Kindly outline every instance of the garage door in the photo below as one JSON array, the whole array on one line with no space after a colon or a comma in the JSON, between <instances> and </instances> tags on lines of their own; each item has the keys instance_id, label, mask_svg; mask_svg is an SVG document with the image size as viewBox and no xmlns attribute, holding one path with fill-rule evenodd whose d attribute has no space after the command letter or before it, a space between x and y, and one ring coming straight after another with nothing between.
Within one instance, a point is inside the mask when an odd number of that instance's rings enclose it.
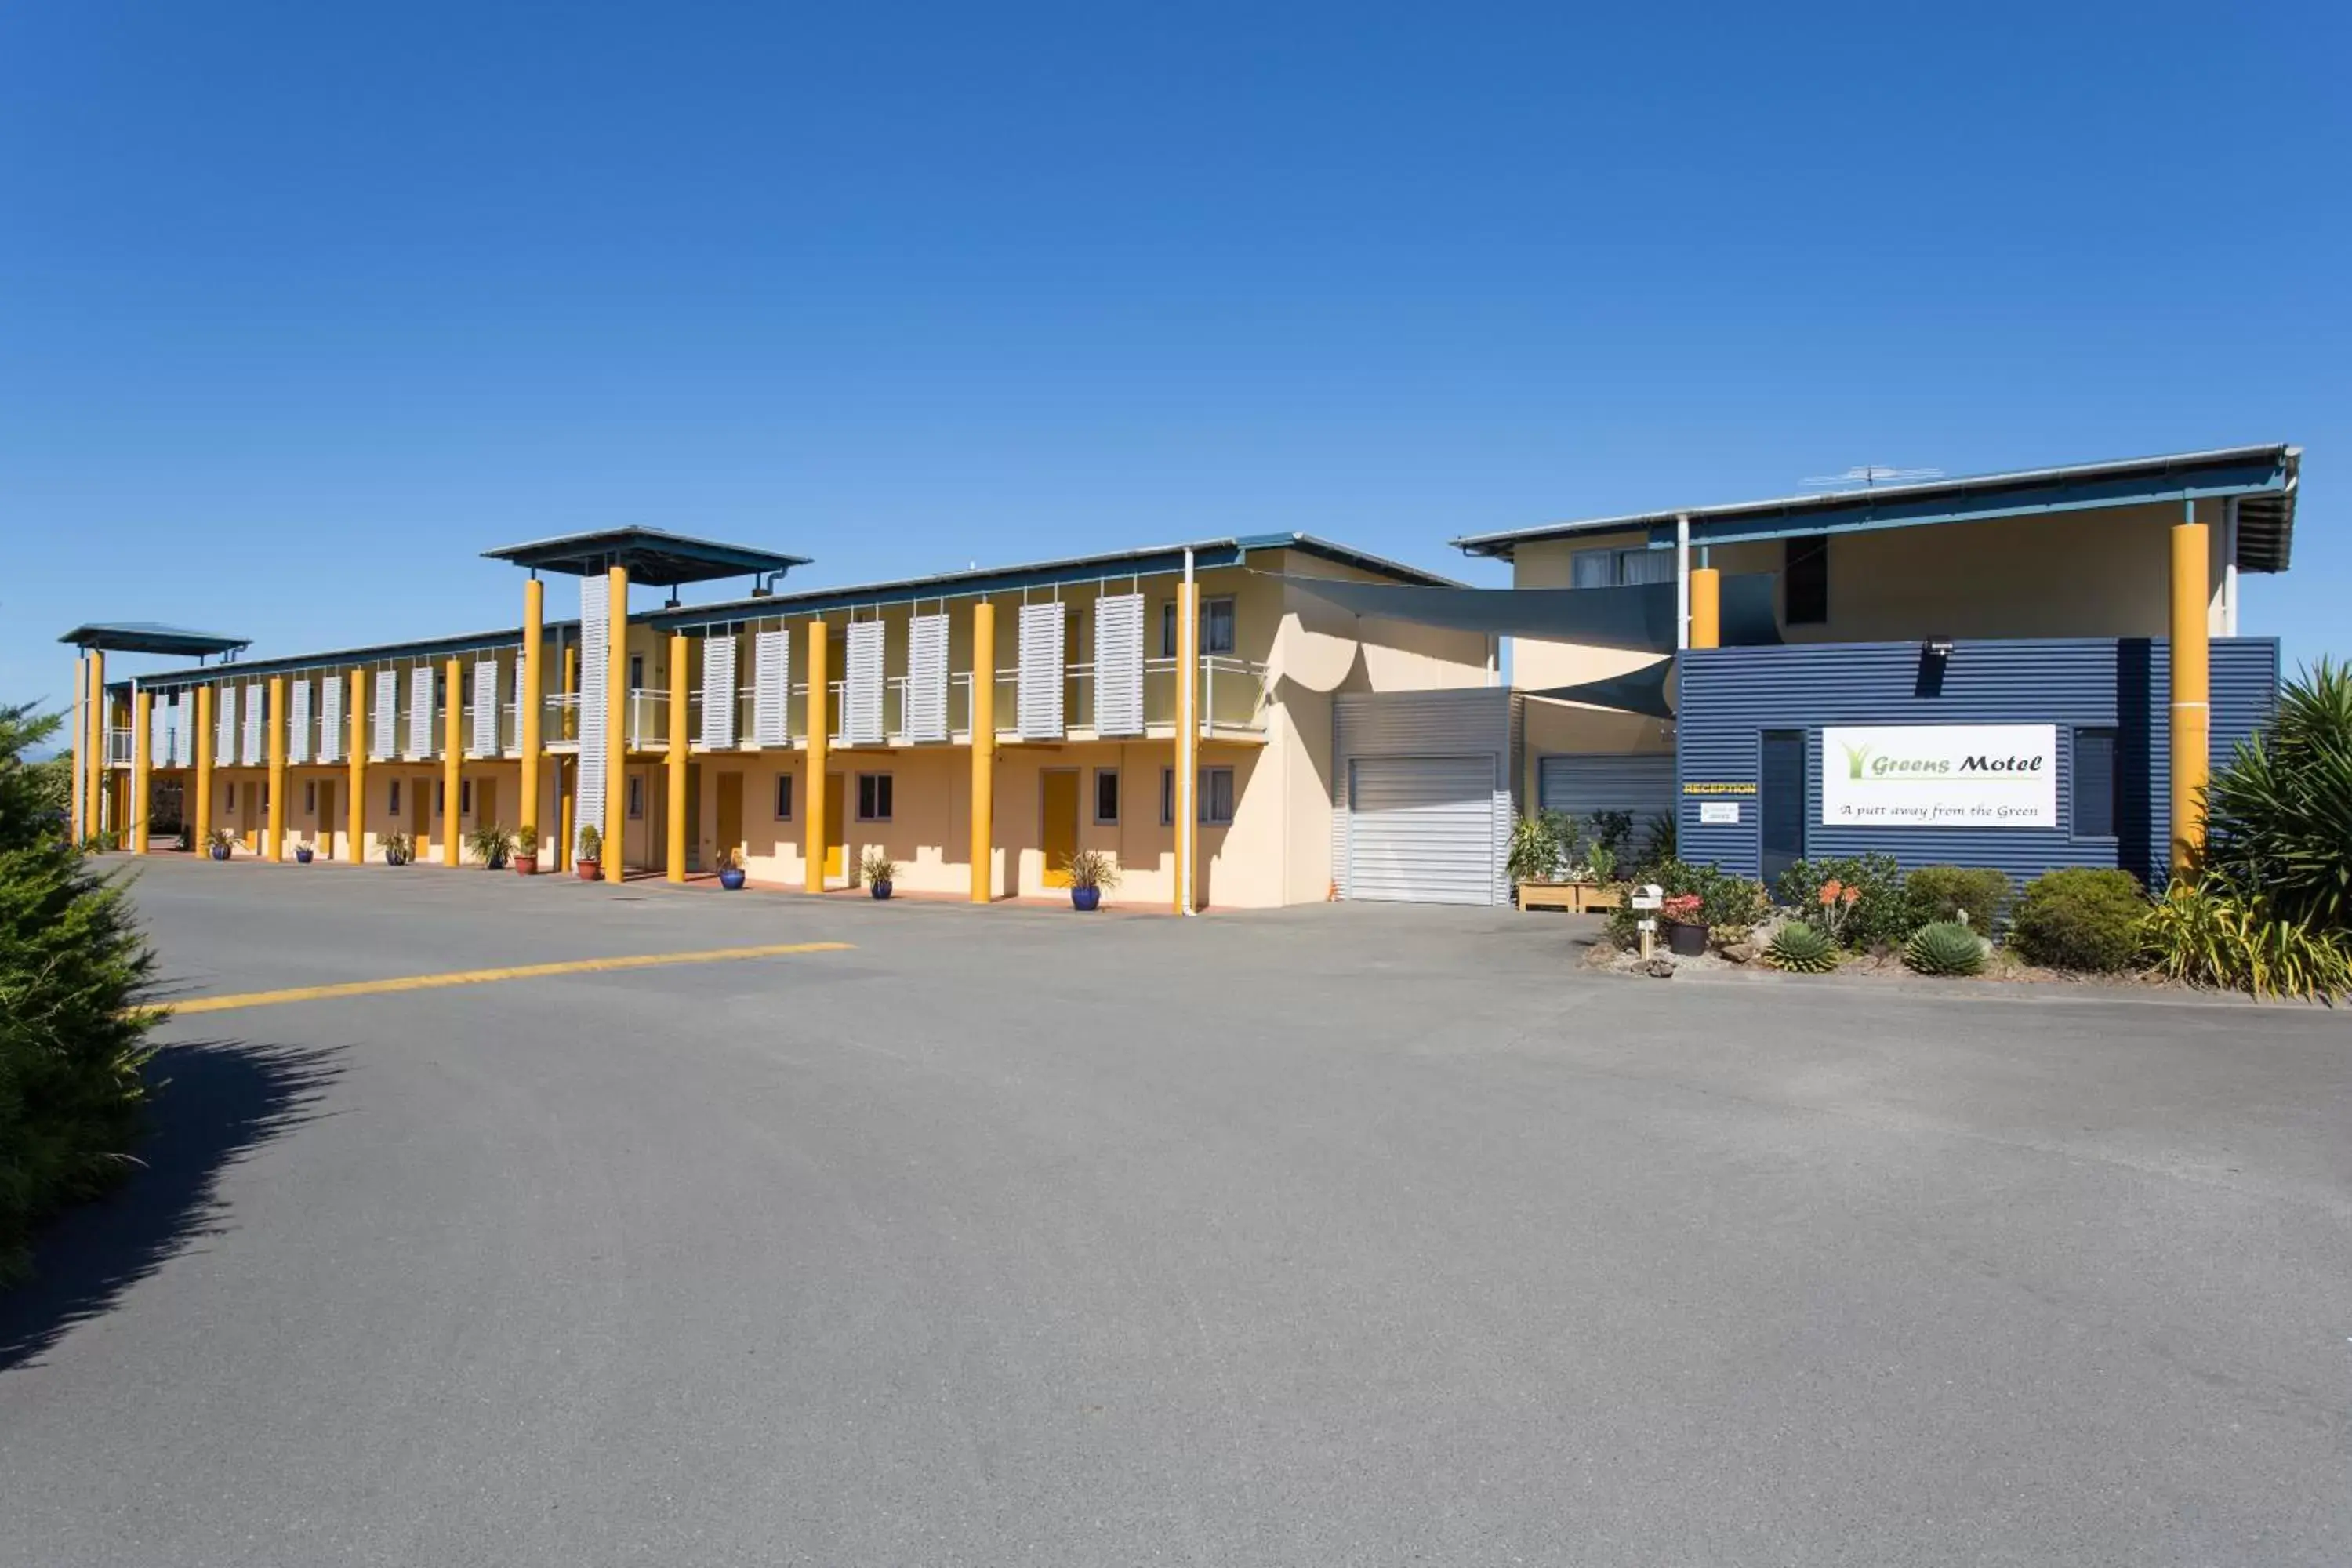
<instances>
[{"instance_id":1,"label":"garage door","mask_svg":"<svg viewBox=\"0 0 2352 1568\"><path fill-rule=\"evenodd\" d=\"M1652 819L1674 814L1675 796L1675 759L1673 753L1632 755L1557 755L1542 757L1538 765L1538 796L1541 808L1581 819L1601 811L1621 811L1633 816L1636 847L1645 847Z\"/></svg>"},{"instance_id":2,"label":"garage door","mask_svg":"<svg viewBox=\"0 0 2352 1568\"><path fill-rule=\"evenodd\" d=\"M1351 764L1349 823L1349 897L1360 900L1491 905L1495 897L1495 760L1490 756L1417 758L1360 758Z\"/></svg>"}]
</instances>

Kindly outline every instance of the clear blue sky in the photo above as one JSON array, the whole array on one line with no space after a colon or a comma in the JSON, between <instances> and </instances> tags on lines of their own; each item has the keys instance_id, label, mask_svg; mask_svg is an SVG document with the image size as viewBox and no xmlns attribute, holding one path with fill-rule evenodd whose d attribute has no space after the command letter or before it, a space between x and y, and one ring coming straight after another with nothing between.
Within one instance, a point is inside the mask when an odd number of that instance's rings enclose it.
<instances>
[{"instance_id":1,"label":"clear blue sky","mask_svg":"<svg viewBox=\"0 0 2352 1568\"><path fill-rule=\"evenodd\" d=\"M1769 495L1862 461L1971 471L2281 438L2308 448L2294 573L2248 585L2246 629L2284 635L2292 658L2352 650L2352 118L2345 6L1682 7L963 7L86 3L0 10L0 696L67 695L71 657L52 639L82 618L158 618L250 634L257 655L511 623L519 576L474 557L484 546L580 527L640 521L812 554L810 585L1244 531L1307 529L1486 583L1502 574L1445 550L1448 536L1575 515Z\"/></svg>"}]
</instances>

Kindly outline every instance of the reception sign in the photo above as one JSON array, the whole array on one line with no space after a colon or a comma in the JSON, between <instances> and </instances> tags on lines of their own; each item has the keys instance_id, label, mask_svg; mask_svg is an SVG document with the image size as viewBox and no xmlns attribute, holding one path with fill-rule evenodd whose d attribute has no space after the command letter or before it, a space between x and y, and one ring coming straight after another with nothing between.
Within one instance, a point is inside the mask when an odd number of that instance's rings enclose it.
<instances>
[{"instance_id":1,"label":"reception sign","mask_svg":"<svg viewBox=\"0 0 2352 1568\"><path fill-rule=\"evenodd\" d=\"M1851 826L2059 827L2057 807L2057 729L2051 725L1824 727L1822 752L1822 825Z\"/></svg>"}]
</instances>

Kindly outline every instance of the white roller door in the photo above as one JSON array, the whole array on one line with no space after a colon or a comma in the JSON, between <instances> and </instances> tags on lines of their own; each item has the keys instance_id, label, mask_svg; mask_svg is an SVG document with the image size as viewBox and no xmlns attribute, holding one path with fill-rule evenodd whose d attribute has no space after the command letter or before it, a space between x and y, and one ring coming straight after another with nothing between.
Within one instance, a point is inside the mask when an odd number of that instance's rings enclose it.
<instances>
[{"instance_id":1,"label":"white roller door","mask_svg":"<svg viewBox=\"0 0 2352 1568\"><path fill-rule=\"evenodd\" d=\"M1652 820L1674 816L1675 801L1675 757L1671 753L1652 754L1562 754L1541 757L1538 766L1538 801L1542 810L1559 812L1581 821L1602 810L1624 812L1633 818L1634 846L1645 847Z\"/></svg>"},{"instance_id":2,"label":"white roller door","mask_svg":"<svg viewBox=\"0 0 2352 1568\"><path fill-rule=\"evenodd\" d=\"M1359 900L1486 905L1494 902L1495 760L1491 756L1358 758L1351 763L1348 823L1349 896Z\"/></svg>"}]
</instances>

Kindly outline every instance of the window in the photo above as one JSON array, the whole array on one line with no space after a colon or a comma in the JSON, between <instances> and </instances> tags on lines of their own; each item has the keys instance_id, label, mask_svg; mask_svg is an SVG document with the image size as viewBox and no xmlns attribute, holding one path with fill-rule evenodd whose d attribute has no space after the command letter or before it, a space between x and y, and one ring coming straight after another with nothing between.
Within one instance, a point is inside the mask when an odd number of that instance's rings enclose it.
<instances>
[{"instance_id":1,"label":"window","mask_svg":"<svg viewBox=\"0 0 2352 1568\"><path fill-rule=\"evenodd\" d=\"M644 813L644 775L634 775L628 778L626 816L633 820L642 819Z\"/></svg>"},{"instance_id":2,"label":"window","mask_svg":"<svg viewBox=\"0 0 2352 1568\"><path fill-rule=\"evenodd\" d=\"M1233 596L1220 596L1202 603L1201 649L1202 654L1233 654L1235 650L1235 607Z\"/></svg>"},{"instance_id":3,"label":"window","mask_svg":"<svg viewBox=\"0 0 2352 1568\"><path fill-rule=\"evenodd\" d=\"M1234 770L1230 767L1202 768L1200 773L1199 805L1198 818L1201 823L1210 825L1227 825L1233 821L1234 807Z\"/></svg>"},{"instance_id":4,"label":"window","mask_svg":"<svg viewBox=\"0 0 2352 1568\"><path fill-rule=\"evenodd\" d=\"M775 779L774 818L780 822L793 819L794 775L785 773Z\"/></svg>"},{"instance_id":5,"label":"window","mask_svg":"<svg viewBox=\"0 0 2352 1568\"><path fill-rule=\"evenodd\" d=\"M628 673L627 685L633 690L644 689L644 658L642 655L630 655L628 661Z\"/></svg>"},{"instance_id":6,"label":"window","mask_svg":"<svg viewBox=\"0 0 2352 1568\"><path fill-rule=\"evenodd\" d=\"M315 816L317 811L317 802L316 781L306 781L304 788L304 810L306 814Z\"/></svg>"},{"instance_id":7,"label":"window","mask_svg":"<svg viewBox=\"0 0 2352 1568\"><path fill-rule=\"evenodd\" d=\"M1826 624L1829 616L1828 536L1817 535L1787 540L1783 575L1785 622L1790 626Z\"/></svg>"},{"instance_id":8,"label":"window","mask_svg":"<svg viewBox=\"0 0 2352 1568\"><path fill-rule=\"evenodd\" d=\"M234 814L236 808L236 785L234 781L225 783L224 810Z\"/></svg>"},{"instance_id":9,"label":"window","mask_svg":"<svg viewBox=\"0 0 2352 1568\"><path fill-rule=\"evenodd\" d=\"M401 815L401 782L395 778L390 781L388 788L388 814L396 818Z\"/></svg>"},{"instance_id":10,"label":"window","mask_svg":"<svg viewBox=\"0 0 2352 1568\"><path fill-rule=\"evenodd\" d=\"M892 816L893 776L886 773L857 774L857 819L867 822L888 822Z\"/></svg>"},{"instance_id":11,"label":"window","mask_svg":"<svg viewBox=\"0 0 2352 1568\"><path fill-rule=\"evenodd\" d=\"M1094 820L1097 825L1111 826L1118 824L1119 808L1119 774L1117 769L1098 768L1094 773L1094 790L1095 795Z\"/></svg>"},{"instance_id":12,"label":"window","mask_svg":"<svg viewBox=\"0 0 2352 1568\"><path fill-rule=\"evenodd\" d=\"M471 816L473 809L473 803L470 780L463 780L461 784L461 814Z\"/></svg>"},{"instance_id":13,"label":"window","mask_svg":"<svg viewBox=\"0 0 2352 1568\"><path fill-rule=\"evenodd\" d=\"M1618 587L1675 580L1675 556L1672 552L1638 546L1627 548L1603 548L1576 551L1571 557L1571 586L1578 589Z\"/></svg>"},{"instance_id":14,"label":"window","mask_svg":"<svg viewBox=\"0 0 2352 1568\"><path fill-rule=\"evenodd\" d=\"M1161 826L1172 826L1174 822L1173 767L1162 767L1160 771L1160 822Z\"/></svg>"},{"instance_id":15,"label":"window","mask_svg":"<svg viewBox=\"0 0 2352 1568\"><path fill-rule=\"evenodd\" d=\"M1177 607L1173 599L1161 604L1160 646L1160 658L1174 658L1177 652L1176 613Z\"/></svg>"},{"instance_id":16,"label":"window","mask_svg":"<svg viewBox=\"0 0 2352 1568\"><path fill-rule=\"evenodd\" d=\"M267 781L262 781L257 784L257 809L267 811L269 805L269 792Z\"/></svg>"},{"instance_id":17,"label":"window","mask_svg":"<svg viewBox=\"0 0 2352 1568\"><path fill-rule=\"evenodd\" d=\"M2119 771L2116 765L2117 731L2112 728L2075 729L2073 739L2072 807L2073 835L2079 838L2115 838L2119 813Z\"/></svg>"}]
</instances>

